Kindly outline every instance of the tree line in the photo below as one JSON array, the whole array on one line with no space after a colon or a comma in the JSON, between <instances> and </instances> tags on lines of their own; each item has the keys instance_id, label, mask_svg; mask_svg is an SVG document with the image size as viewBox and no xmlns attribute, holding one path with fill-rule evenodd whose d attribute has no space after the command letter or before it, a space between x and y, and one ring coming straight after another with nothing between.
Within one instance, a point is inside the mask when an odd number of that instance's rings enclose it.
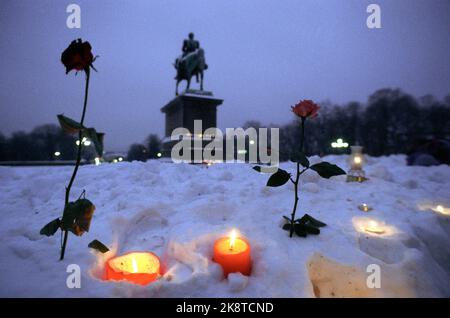
<instances>
[{"instance_id":1,"label":"tree line","mask_svg":"<svg viewBox=\"0 0 450 318\"><path fill-rule=\"evenodd\" d=\"M405 153L409 153L425 141L435 139L448 139L450 135L450 94L442 102L430 95L425 96L418 99L397 89L382 89L377 91L369 97L367 104L362 104L358 102L351 102L345 105L338 105L330 103L322 103L318 117L307 122L306 128L308 132L305 141L305 151L307 155L337 153L347 151L343 149L333 149L330 144L340 138L352 145L358 144L364 147L364 152L372 156L376 156ZM280 127L280 161L287 160L294 155L297 148L300 134L300 123L294 120L290 123Z\"/></svg>"},{"instance_id":2,"label":"tree line","mask_svg":"<svg viewBox=\"0 0 450 318\"><path fill-rule=\"evenodd\" d=\"M15 132L8 139L0 132L0 161L28 161L41 160L45 161L50 160L74 160L76 155L76 138L63 132L59 126L52 124L45 124L35 128L29 133L21 131Z\"/></svg>"},{"instance_id":3,"label":"tree line","mask_svg":"<svg viewBox=\"0 0 450 318\"><path fill-rule=\"evenodd\" d=\"M416 98L398 89L387 88L376 91L368 99L367 103L351 102L344 105L339 105L328 102L320 103L321 108L318 117L308 121L306 127L308 131L305 142L305 151L307 155L337 153L349 150L344 149L338 150L331 148L331 143L339 137L351 145L358 144L364 146L364 152L373 156L408 153L426 140L439 139L448 139L450 135L450 95L441 101L429 95L420 98ZM30 133L20 132L15 132L8 139L0 132L0 161L41 160L74 160L76 153L76 138L66 134L56 125L48 124L34 128ZM298 142L300 135L300 126L298 121L293 118L292 122L282 126L268 125L280 128L280 160L284 161L293 157L298 148ZM144 161L148 159L158 158L158 154L161 150L161 139L155 134L151 134L144 143L136 143L131 145L128 151L127 161L138 160ZM259 121L248 121L242 126L258 128L263 126ZM94 155L85 146L84 158L89 160ZM54 156L57 151L60 156Z\"/></svg>"}]
</instances>

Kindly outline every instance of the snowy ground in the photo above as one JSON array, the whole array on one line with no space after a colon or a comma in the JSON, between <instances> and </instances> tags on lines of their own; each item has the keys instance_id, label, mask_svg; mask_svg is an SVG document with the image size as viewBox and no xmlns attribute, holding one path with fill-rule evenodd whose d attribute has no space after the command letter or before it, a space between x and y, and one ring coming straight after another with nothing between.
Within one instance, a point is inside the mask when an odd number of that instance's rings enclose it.
<instances>
[{"instance_id":1,"label":"snowy ground","mask_svg":"<svg viewBox=\"0 0 450 318\"><path fill-rule=\"evenodd\" d=\"M0 167L0 296L7 297L292 297L353 297L403 296L410 297L435 296L450 296L450 216L441 215L429 209L439 204L450 208L450 166L406 167L404 155L369 159L365 169L370 180L362 184L346 183L343 175L330 180L322 179L313 172L304 174L298 216L308 213L328 224L319 236L289 239L286 232L280 229L282 216L290 213L293 200L293 188L290 184L279 188L264 187L268 176L259 174L245 164L218 164L208 168L200 166L157 162L105 164L98 166L82 166L72 191L74 199L86 188L88 198L94 202L96 209L90 232L81 237L70 236L65 261L59 262L59 233L51 238L39 235L40 228L48 222L61 215L65 186L72 172L72 167ZM86 247L95 238L122 253L133 250L151 250L160 256L168 271L160 280L144 287L125 283L104 282L96 278L100 257ZM240 275L233 275L227 280L222 279L220 267L211 261L213 241L235 227L251 242L253 250L253 273L248 279ZM66 288L66 266L73 263L80 265L82 272L81 289ZM366 285L366 267L371 264L381 265L381 289L369 289ZM361 229L368 217L385 222L387 231L384 235L370 235ZM346 156L330 156L325 159L347 169ZM375 209L365 214L356 207L364 201ZM286 162L281 167L293 171L294 165Z\"/></svg>"}]
</instances>

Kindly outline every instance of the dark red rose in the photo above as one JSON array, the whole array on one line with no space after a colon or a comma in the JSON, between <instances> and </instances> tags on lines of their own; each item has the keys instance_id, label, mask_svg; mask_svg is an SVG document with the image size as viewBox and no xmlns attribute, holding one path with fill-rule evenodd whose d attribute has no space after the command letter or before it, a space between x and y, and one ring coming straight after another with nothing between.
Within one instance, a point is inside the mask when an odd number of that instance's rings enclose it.
<instances>
[{"instance_id":1,"label":"dark red rose","mask_svg":"<svg viewBox=\"0 0 450 318\"><path fill-rule=\"evenodd\" d=\"M292 106L291 107L293 112L298 116L304 118L310 117L313 118L317 116L318 111L320 107L311 100L302 100L304 101L299 101L296 105Z\"/></svg>"},{"instance_id":2,"label":"dark red rose","mask_svg":"<svg viewBox=\"0 0 450 318\"><path fill-rule=\"evenodd\" d=\"M79 71L83 70L88 71L90 66L92 66L92 62L94 61L94 57L91 51L92 48L89 42L83 42L79 39L71 42L71 43L64 51L61 56L61 61L66 68L66 74L73 70Z\"/></svg>"}]
</instances>

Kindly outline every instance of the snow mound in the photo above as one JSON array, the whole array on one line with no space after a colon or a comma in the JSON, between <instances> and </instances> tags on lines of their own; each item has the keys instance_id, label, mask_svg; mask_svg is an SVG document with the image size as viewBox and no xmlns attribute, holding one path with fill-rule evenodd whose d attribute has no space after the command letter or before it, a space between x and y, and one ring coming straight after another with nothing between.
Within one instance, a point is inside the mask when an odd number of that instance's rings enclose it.
<instances>
[{"instance_id":1,"label":"snow mound","mask_svg":"<svg viewBox=\"0 0 450 318\"><path fill-rule=\"evenodd\" d=\"M54 237L40 236L39 231L44 224L61 215L65 187L73 167L0 167L0 206L2 213L0 221L0 296L5 297L435 297L450 296L450 211L450 167L444 165L427 167L407 166L404 155L368 159L364 168L370 180L362 183L345 182L345 175L323 180L313 171L307 171L301 178L301 190L297 218L307 213L327 224L318 236L311 235L306 238L289 238L288 233L280 228L283 215L291 216L294 188L290 182L283 187L271 188L265 186L269 175L256 173L249 164L216 164L209 166L165 163L158 161L106 164L98 166L82 166L73 187L71 200L77 198L84 189L96 207L90 230L81 237L69 236L65 261L59 262L59 233ZM158 255L163 266L163 274L160 279L146 286L104 281L104 262L110 258L130 251L151 251ZM220 266L212 261L213 242L235 227L252 244L252 275L232 274L225 278ZM66 286L69 264L78 264L81 270L81 289L71 289ZM367 282L370 265L378 265L381 273L381 288L369 288ZM348 170L348 155L337 155L324 158L312 157L311 163L326 160ZM96 238L111 248L109 253L99 254L88 249L87 245ZM365 231L371 220L375 220L385 229L384 233L378 234ZM285 170L295 172L295 163L288 162L280 165ZM358 206L364 202L374 208L368 212L359 211Z\"/></svg>"}]
</instances>

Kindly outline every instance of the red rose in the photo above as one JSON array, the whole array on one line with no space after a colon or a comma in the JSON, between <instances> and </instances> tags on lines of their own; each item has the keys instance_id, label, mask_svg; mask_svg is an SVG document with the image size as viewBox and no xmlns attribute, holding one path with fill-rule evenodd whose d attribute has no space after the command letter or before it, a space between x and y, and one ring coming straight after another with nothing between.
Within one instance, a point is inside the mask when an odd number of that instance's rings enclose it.
<instances>
[{"instance_id":1,"label":"red rose","mask_svg":"<svg viewBox=\"0 0 450 318\"><path fill-rule=\"evenodd\" d=\"M72 41L72 42L64 51L61 56L61 61L66 68L66 74L73 70L79 71L83 70L87 71L92 64L92 62L95 60L91 51L92 48L89 42L84 42L80 39Z\"/></svg>"},{"instance_id":2,"label":"red rose","mask_svg":"<svg viewBox=\"0 0 450 318\"><path fill-rule=\"evenodd\" d=\"M292 106L291 107L293 112L298 116L304 118L310 117L313 118L317 116L318 111L320 107L311 100L302 100L304 101L299 101L296 105Z\"/></svg>"}]
</instances>

